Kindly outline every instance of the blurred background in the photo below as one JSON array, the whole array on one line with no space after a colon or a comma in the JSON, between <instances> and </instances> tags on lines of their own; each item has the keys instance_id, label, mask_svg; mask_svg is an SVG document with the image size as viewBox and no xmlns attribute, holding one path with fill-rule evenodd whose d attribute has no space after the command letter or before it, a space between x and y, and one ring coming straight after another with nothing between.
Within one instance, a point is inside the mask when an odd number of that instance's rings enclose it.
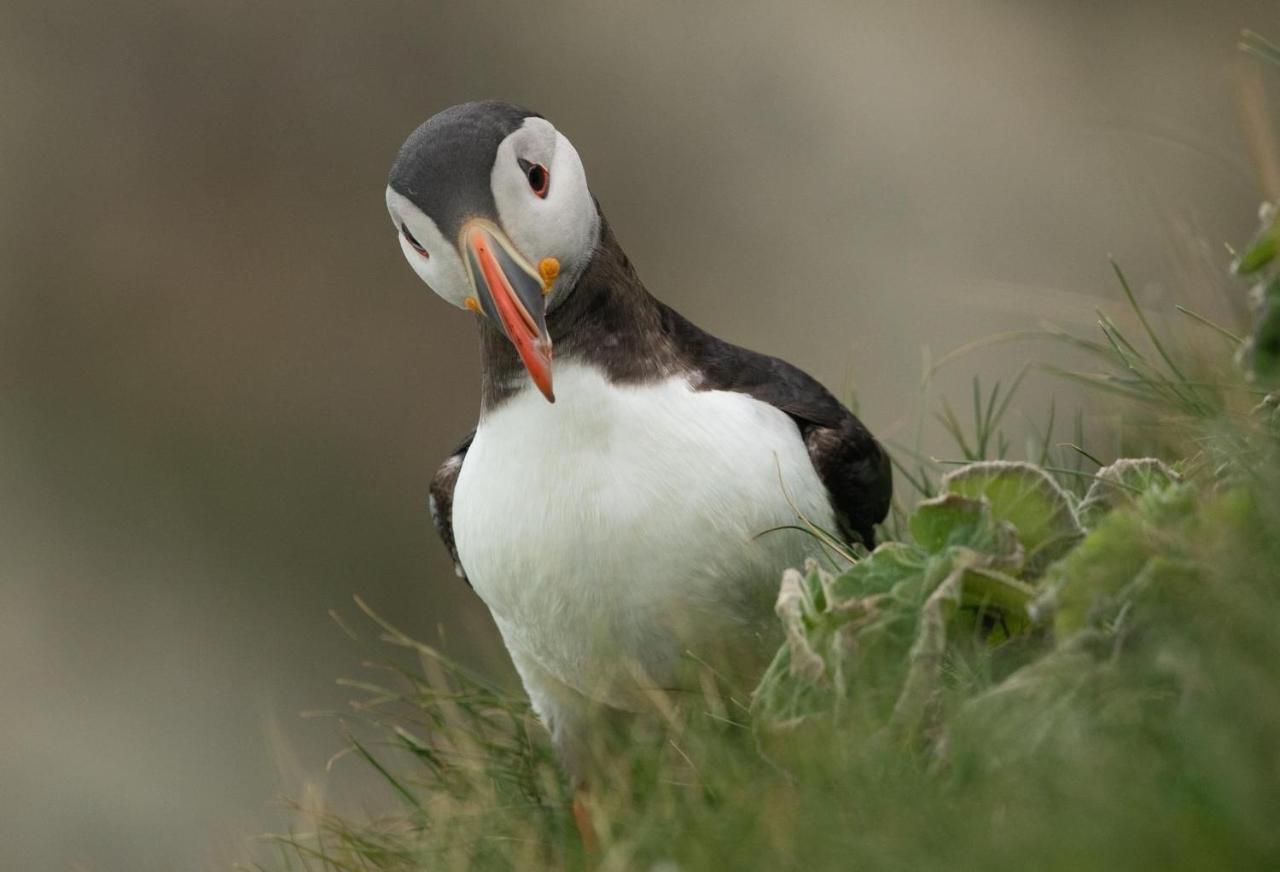
<instances>
[{"instance_id":1,"label":"blurred background","mask_svg":"<svg viewBox=\"0 0 1280 872\"><path fill-rule=\"evenodd\" d=\"M1087 330L1097 306L1121 309L1107 254L1124 264L1143 300L1162 310L1217 282L1231 243L1249 236L1262 190L1239 105L1251 82L1234 45L1241 27L1277 34L1274 0L1201 2L704 3L92 2L2 0L0 21L0 865L14 869L151 870L225 868L251 834L283 824L269 804L342 745L332 722L302 719L301 711L341 707L347 695L334 679L356 671L361 654L327 616L359 593L378 611L504 681L511 675L482 605L452 573L425 509L429 477L478 412L478 355L470 317L434 298L403 262L382 202L386 172L402 138L428 115L452 103L491 96L523 103L547 115L575 142L606 214L653 292L717 335L794 361L843 395L856 385L862 416L879 435L915 443L922 355L1046 320ZM947 367L934 391L967 391L971 373L1003 378L1052 351L1025 344L996 347ZM1018 406L1033 418L1060 384L1033 375ZM1211 294L1199 308L1230 323L1232 302ZM936 425L925 426L922 449L950 457Z\"/></svg>"}]
</instances>

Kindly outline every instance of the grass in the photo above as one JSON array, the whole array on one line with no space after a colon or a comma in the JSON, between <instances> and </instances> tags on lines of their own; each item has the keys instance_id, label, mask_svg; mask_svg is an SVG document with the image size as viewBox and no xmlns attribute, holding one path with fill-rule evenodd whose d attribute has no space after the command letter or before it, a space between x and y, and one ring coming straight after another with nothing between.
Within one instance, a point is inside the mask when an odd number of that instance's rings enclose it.
<instances>
[{"instance_id":1,"label":"grass","mask_svg":"<svg viewBox=\"0 0 1280 872\"><path fill-rule=\"evenodd\" d=\"M1106 466L1084 443L1078 418L1071 443L1054 442L1055 410L1019 464L1000 462L1013 450L1000 431L1024 374L987 389L973 381L971 426L945 401L937 417L957 443L958 463L939 465L899 447L895 467L919 503L898 506L895 540L831 572L814 564L784 577L778 612L788 636L751 699L723 695L711 685L696 710L659 703L643 728L610 738L616 749L592 796L602 850L585 857L573 827L568 794L543 732L526 704L362 607L375 655L343 725L351 757L386 785L385 812L357 819L300 807L298 830L266 837L251 868L264 870L605 869L1138 869L1275 868L1280 860L1280 480L1280 420L1274 393L1280 368L1280 282L1276 251L1280 225L1272 210L1233 268L1252 287L1253 328L1246 337L1179 307L1216 353L1191 354L1161 334L1137 301L1121 268L1115 270L1138 330L1131 335L1099 312L1099 338L1043 333L1088 354L1097 366L1058 374L1096 389L1131 411L1122 441L1148 447L1162 458ZM1280 56L1274 47L1249 34L1245 46L1260 57Z\"/></svg>"}]
</instances>

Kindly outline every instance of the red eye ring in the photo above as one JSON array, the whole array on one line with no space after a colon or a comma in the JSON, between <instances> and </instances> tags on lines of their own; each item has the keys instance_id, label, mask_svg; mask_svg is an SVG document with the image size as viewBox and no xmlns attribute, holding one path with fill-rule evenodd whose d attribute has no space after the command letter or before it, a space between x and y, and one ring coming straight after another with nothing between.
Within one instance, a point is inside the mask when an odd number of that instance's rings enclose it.
<instances>
[{"instance_id":1,"label":"red eye ring","mask_svg":"<svg viewBox=\"0 0 1280 872\"><path fill-rule=\"evenodd\" d=\"M524 172L533 193L544 200L548 193L550 180L549 172L545 166L519 158L518 163Z\"/></svg>"},{"instance_id":2,"label":"red eye ring","mask_svg":"<svg viewBox=\"0 0 1280 872\"><path fill-rule=\"evenodd\" d=\"M412 248L423 257L429 257L429 253L416 239L408 229L406 225L402 222L400 229L403 236Z\"/></svg>"}]
</instances>

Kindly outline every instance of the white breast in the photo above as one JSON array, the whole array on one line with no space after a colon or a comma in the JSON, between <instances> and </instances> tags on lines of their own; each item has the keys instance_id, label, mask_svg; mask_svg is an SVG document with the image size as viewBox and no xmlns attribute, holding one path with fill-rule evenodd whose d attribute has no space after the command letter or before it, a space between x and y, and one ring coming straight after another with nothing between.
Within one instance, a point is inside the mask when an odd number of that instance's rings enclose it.
<instances>
[{"instance_id":1,"label":"white breast","mask_svg":"<svg viewBox=\"0 0 1280 872\"><path fill-rule=\"evenodd\" d=\"M782 570L817 550L814 539L795 530L758 535L798 519L789 499L813 522L830 529L834 524L826 491L814 471L795 422L776 408L735 392L693 390L682 377L642 386L612 385L594 368L572 364L557 367L554 406L530 388L483 417L455 487L453 524L460 561L477 592L489 606L516 660L531 660L561 682L593 698L623 707L639 680L670 688L679 682L679 662L688 648L702 656L750 645L762 628L773 626L771 608Z\"/></svg>"}]
</instances>

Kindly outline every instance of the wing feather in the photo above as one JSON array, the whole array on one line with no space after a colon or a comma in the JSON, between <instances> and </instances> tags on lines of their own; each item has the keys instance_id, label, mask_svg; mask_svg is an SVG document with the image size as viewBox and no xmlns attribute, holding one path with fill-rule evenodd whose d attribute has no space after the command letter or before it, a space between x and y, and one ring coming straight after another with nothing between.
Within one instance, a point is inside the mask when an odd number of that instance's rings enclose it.
<instances>
[{"instance_id":1,"label":"wing feather","mask_svg":"<svg viewBox=\"0 0 1280 872\"><path fill-rule=\"evenodd\" d=\"M454 490L467 452L475 436L475 429L461 442L439 468L432 479L429 491L428 506L437 531L453 561L457 575L469 584L465 571L460 562L453 531L452 514Z\"/></svg>"},{"instance_id":2,"label":"wing feather","mask_svg":"<svg viewBox=\"0 0 1280 872\"><path fill-rule=\"evenodd\" d=\"M847 539L859 539L868 547L874 547L874 527L887 516L892 496L892 468L887 454L860 420L817 381L788 362L730 344L703 331L663 304L663 323L688 365L702 375L701 389L739 391L782 410L796 422L814 467L828 493L843 534Z\"/></svg>"}]
</instances>

